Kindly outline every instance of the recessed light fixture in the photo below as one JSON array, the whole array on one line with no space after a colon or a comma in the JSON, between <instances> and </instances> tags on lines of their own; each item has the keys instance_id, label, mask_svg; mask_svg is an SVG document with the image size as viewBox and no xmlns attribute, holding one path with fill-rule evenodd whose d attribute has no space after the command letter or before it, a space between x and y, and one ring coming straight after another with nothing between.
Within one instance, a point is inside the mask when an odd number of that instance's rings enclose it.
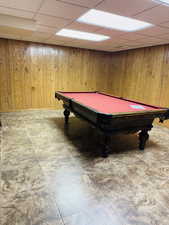
<instances>
[{"instance_id":1,"label":"recessed light fixture","mask_svg":"<svg viewBox=\"0 0 169 225\"><path fill-rule=\"evenodd\" d=\"M109 39L110 37L108 36L97 34L86 32L76 30L66 29L61 29L60 31L55 34L57 35L67 37L78 39L93 41L103 41Z\"/></svg>"},{"instance_id":2,"label":"recessed light fixture","mask_svg":"<svg viewBox=\"0 0 169 225\"><path fill-rule=\"evenodd\" d=\"M79 18L76 20L79 22L95 25L96 25L107 28L120 30L123 31L130 32L139 30L147 28L153 26L153 24L152 24L134 19L131 18L118 15L102 11L93 9L90 10Z\"/></svg>"},{"instance_id":3,"label":"recessed light fixture","mask_svg":"<svg viewBox=\"0 0 169 225\"><path fill-rule=\"evenodd\" d=\"M161 4L163 4L169 6L169 0L152 0Z\"/></svg>"}]
</instances>

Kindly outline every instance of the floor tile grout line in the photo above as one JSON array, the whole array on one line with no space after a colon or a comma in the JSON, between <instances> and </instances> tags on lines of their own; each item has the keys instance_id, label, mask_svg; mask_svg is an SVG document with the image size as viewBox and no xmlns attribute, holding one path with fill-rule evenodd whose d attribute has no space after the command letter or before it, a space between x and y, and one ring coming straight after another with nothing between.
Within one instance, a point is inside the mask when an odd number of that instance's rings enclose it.
<instances>
[{"instance_id":1,"label":"floor tile grout line","mask_svg":"<svg viewBox=\"0 0 169 225\"><path fill-rule=\"evenodd\" d=\"M32 148L33 149L36 160L37 161L39 166L41 166L39 164L39 160L37 158L35 149L33 143L29 134L28 129L26 129L26 133L29 140L31 144ZM25 125L26 127L26 125L25 121L23 121Z\"/></svg>"},{"instance_id":2,"label":"floor tile grout line","mask_svg":"<svg viewBox=\"0 0 169 225\"><path fill-rule=\"evenodd\" d=\"M107 201L109 194L107 195L107 192L110 192L111 189L112 193L111 192L110 196L112 196L112 201L111 201L111 198L110 201L111 202L113 202L113 198L114 199L112 194L117 192L113 190L112 189L110 185L105 184L105 189L100 188L102 192L105 197L105 202L107 202ZM88 173L91 180L91 182L95 183L97 188L100 189L99 184L92 174L95 172L92 170ZM27 129L24 131L29 133L28 134L26 133L27 136L29 135L31 139L32 149L32 151L36 153L35 148L36 150L36 145L33 145L33 138L31 138L31 130L30 130L27 125ZM147 158L149 155L150 151L148 151L145 159L143 156L142 158L142 154L137 153L134 157L138 157L138 159L146 163ZM58 209L58 218L60 219L59 221L65 225L68 224L66 221L64 221L65 216L62 216L62 214L60 211L60 209ZM75 159L73 163L74 165L81 166L83 169L83 165L77 160L76 159L72 152L69 153L71 153L70 157L73 159ZM157 201L157 206L159 207L163 202L161 199L161 198L158 198ZM155 188L153 189L157 189L157 187L160 187L158 182L157 184L155 181ZM168 194L168 190L162 188L162 192L163 190L165 194ZM36 154L35 157L36 157L36 161L40 162L40 159L38 159L38 154ZM54 207L59 208L57 207L57 203L55 200L54 202ZM40 168L41 168L43 173L45 172L42 167L42 164L40 164ZM113 160L113 156L112 159L110 154L110 156L110 160ZM105 164L109 162L107 161L106 163L106 161L102 163ZM159 192L159 197L162 197L161 196L161 194ZM159 146L159 147L163 148L163 145ZM150 186L154 185L152 184L154 183L150 183ZM165 165L168 169L168 165L166 164ZM168 208L164 211L167 212ZM126 161L123 161L124 165ZM150 167L150 164L148 164L148 167ZM71 214L71 216L75 214L77 214L75 213L73 214ZM154 161L157 163L159 162L158 161ZM129 156L132 157L134 156L132 155ZM47 177L47 174L45 174L46 176L44 177ZM103 203L104 201L104 196L103 198ZM97 166L97 160L95 163L96 163ZM168 174L165 174L166 178L167 177L166 175ZM132 204L132 201L128 202L130 203L131 202ZM10 125L9 123L9 127L10 129ZM160 163L159 166L160 167L161 167ZM114 210L114 208L112 210L113 212ZM117 210L117 214L119 213ZM97 193L96 196L98 196ZM133 204L135 204L134 201ZM114 207L114 203L113 205L112 203L113 206ZM26 125L26 120L25 123ZM5 132L4 135L6 134ZM156 149L159 150L161 149ZM91 173L91 178L90 176ZM161 150L163 150L162 148ZM155 151L154 153L156 153ZM140 155L141 157L139 157ZM151 159L150 157L150 161ZM159 191L158 189L157 191ZM5 149L4 150L5 152ZM82 154L81 155L82 157ZM132 167L132 164L131 165ZM85 168L84 169L85 171ZM129 195L130 197L130 194ZM107 196L107 199L106 197ZM116 201L116 198L115 199ZM151 198L150 199L151 201ZM131 206L132 208L132 205ZM151 155L150 156L151 157Z\"/></svg>"},{"instance_id":3,"label":"floor tile grout line","mask_svg":"<svg viewBox=\"0 0 169 225\"><path fill-rule=\"evenodd\" d=\"M2 145L2 149L1 154L2 154L1 159L1 163L0 166L1 164L2 168L0 168L1 169L0 172L0 179L1 177L3 175L1 173L3 169L3 159L5 154L4 147L4 143L5 135L3 135L4 131L10 129L8 126L8 124L4 126L2 126L2 143L1 141ZM28 185L26 185L27 189L27 191L30 191L30 189ZM0 188L1 191L2 187L2 185ZM0 180L1 182L2 180L1 178ZM6 119L7 121L9 120L7 119ZM23 172L23 167L22 170ZM12 111L11 113L13 113ZM3 122L2 124L4 124ZM21 170L20 168L19 170Z\"/></svg>"},{"instance_id":4,"label":"floor tile grout line","mask_svg":"<svg viewBox=\"0 0 169 225\"><path fill-rule=\"evenodd\" d=\"M36 156L36 160L38 161L38 165L39 165L44 175L45 179L47 179L47 177L45 173L43 172L43 168L41 166L37 157L35 148L33 144L28 130L26 128L27 135L33 147L35 156ZM66 225L64 220L64 216L63 216L59 207L56 202L55 200L54 202L61 218L64 225ZM74 159L74 157L72 153L70 152L71 159L74 161L72 161L74 165L77 165L77 163ZM91 178L91 176L90 178L93 186L94 185L96 184L94 182ZM103 198L104 196L104 194L101 190L100 193ZM72 213L74 214L71 214L71 216L75 214L77 213ZM65 117L63 116L62 116L63 118ZM80 212L76 212L78 213Z\"/></svg>"},{"instance_id":5,"label":"floor tile grout line","mask_svg":"<svg viewBox=\"0 0 169 225\"><path fill-rule=\"evenodd\" d=\"M42 172L45 179L46 181L47 179L47 177L43 170L42 166L41 165L37 156L35 148L29 133L28 129L26 129L26 132L29 139L31 143L36 159L37 163L38 161L38 166L40 167ZM61 211L55 200L54 199L54 203L57 210L59 214L59 216L62 221L63 225L65 225ZM25 126L26 124L24 120Z\"/></svg>"}]
</instances>

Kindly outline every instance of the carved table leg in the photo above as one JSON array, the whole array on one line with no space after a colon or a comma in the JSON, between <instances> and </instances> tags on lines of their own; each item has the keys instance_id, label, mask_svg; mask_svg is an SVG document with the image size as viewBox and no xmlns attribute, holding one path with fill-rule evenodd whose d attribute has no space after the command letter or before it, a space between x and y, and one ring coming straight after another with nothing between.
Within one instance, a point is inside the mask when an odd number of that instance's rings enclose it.
<instances>
[{"instance_id":1,"label":"carved table leg","mask_svg":"<svg viewBox=\"0 0 169 225\"><path fill-rule=\"evenodd\" d=\"M140 150L144 150L146 142L147 141L149 137L148 131L149 130L146 129L142 130L139 134L139 142L140 140L139 144L139 148Z\"/></svg>"},{"instance_id":2,"label":"carved table leg","mask_svg":"<svg viewBox=\"0 0 169 225\"><path fill-rule=\"evenodd\" d=\"M68 109L65 109L64 112L65 120L65 124L69 124L68 123L70 112Z\"/></svg>"},{"instance_id":3,"label":"carved table leg","mask_svg":"<svg viewBox=\"0 0 169 225\"><path fill-rule=\"evenodd\" d=\"M109 144L111 139L109 135L104 135L104 141L102 151L101 153L102 157L106 158L106 156L107 158L110 151L109 148Z\"/></svg>"}]
</instances>

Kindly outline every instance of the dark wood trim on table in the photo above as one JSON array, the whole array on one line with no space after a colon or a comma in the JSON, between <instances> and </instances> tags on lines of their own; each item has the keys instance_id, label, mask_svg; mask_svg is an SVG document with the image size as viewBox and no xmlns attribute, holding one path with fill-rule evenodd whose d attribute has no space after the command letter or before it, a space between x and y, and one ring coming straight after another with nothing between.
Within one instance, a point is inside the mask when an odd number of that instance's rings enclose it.
<instances>
[{"instance_id":1,"label":"dark wood trim on table","mask_svg":"<svg viewBox=\"0 0 169 225\"><path fill-rule=\"evenodd\" d=\"M104 143L104 147L102 150L102 156L107 157L109 152L108 145L110 138L113 134L124 133L135 133L140 131L139 136L139 149L144 150L146 142L149 136L147 131L150 131L153 126L152 125L155 118L159 118L161 122L169 118L169 108L162 108L150 105L143 104L140 102L130 101L135 103L152 107L158 110L147 110L137 112L117 113L109 114L101 113L92 108L86 106L75 100L64 95L64 93L97 93L106 95L108 94L101 93L96 91L94 92L55 92L55 96L58 100L62 100L63 102L65 121L66 125L68 123L70 112L74 113L77 117L84 120L94 127L100 132L104 135L105 139ZM109 96L118 98L119 97L108 95ZM131 101L125 99L122 100Z\"/></svg>"}]
</instances>

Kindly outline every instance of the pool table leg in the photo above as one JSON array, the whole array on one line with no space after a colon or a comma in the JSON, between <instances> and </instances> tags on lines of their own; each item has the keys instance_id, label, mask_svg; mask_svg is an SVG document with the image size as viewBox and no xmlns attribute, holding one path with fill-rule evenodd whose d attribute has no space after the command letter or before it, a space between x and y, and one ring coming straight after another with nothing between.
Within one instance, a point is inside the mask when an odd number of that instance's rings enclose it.
<instances>
[{"instance_id":1,"label":"pool table leg","mask_svg":"<svg viewBox=\"0 0 169 225\"><path fill-rule=\"evenodd\" d=\"M68 109L65 109L64 112L65 120L65 124L68 124L70 112Z\"/></svg>"},{"instance_id":2,"label":"pool table leg","mask_svg":"<svg viewBox=\"0 0 169 225\"><path fill-rule=\"evenodd\" d=\"M101 155L102 157L107 158L110 151L109 150L109 144L111 139L109 135L104 135L104 141L102 150Z\"/></svg>"},{"instance_id":3,"label":"pool table leg","mask_svg":"<svg viewBox=\"0 0 169 225\"><path fill-rule=\"evenodd\" d=\"M148 129L143 129L139 134L139 148L140 150L144 150L146 142L148 139L149 138Z\"/></svg>"}]
</instances>

